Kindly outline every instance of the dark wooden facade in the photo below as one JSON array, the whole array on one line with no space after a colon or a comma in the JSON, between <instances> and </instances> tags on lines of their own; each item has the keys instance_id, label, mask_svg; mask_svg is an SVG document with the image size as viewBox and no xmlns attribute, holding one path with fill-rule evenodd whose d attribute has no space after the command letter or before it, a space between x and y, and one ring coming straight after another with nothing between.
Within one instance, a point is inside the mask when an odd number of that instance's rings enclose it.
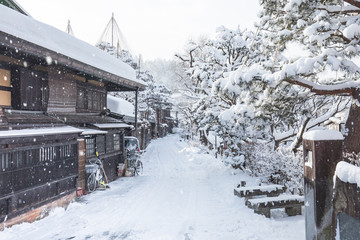
<instances>
[{"instance_id":1,"label":"dark wooden facade","mask_svg":"<svg viewBox=\"0 0 360 240\"><path fill-rule=\"evenodd\" d=\"M0 165L1 169L0 176L0 222L4 221L5 217L10 218L18 215L38 205L44 204L59 197L64 194L68 194L75 191L75 186L78 173L78 165L77 138L78 134L60 134L60 131L58 135L42 136L43 135L11 138L12 144L9 144L9 138L0 138Z\"/></svg>"},{"instance_id":2,"label":"dark wooden facade","mask_svg":"<svg viewBox=\"0 0 360 240\"><path fill-rule=\"evenodd\" d=\"M135 81L92 66L68 56L59 53L55 50L40 46L4 32L0 31L0 222L14 218L33 209L58 199L75 193L77 186L86 191L86 182L85 165L89 158L95 158L95 151L99 152L109 179L115 179L117 175L117 164L124 162L123 139L124 131L128 126L118 119L112 118L103 113L106 108L106 96L108 91L134 91L138 89L142 90L145 86ZM85 135L86 129L95 130ZM70 43L78 43L78 40ZM111 62L113 57L109 56Z\"/></svg>"}]
</instances>

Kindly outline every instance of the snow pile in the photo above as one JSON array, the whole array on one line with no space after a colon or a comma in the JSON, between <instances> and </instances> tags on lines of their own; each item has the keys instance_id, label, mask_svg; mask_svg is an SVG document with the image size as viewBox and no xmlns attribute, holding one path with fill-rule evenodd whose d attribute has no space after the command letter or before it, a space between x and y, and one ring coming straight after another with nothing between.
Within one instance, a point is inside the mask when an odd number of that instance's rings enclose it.
<instances>
[{"instance_id":1,"label":"snow pile","mask_svg":"<svg viewBox=\"0 0 360 240\"><path fill-rule=\"evenodd\" d=\"M342 134L338 131L334 130L315 130L307 132L303 135L303 139L308 140L316 141L325 140L343 140L344 138Z\"/></svg>"},{"instance_id":2,"label":"snow pile","mask_svg":"<svg viewBox=\"0 0 360 240\"><path fill-rule=\"evenodd\" d=\"M115 59L107 53L91 45L55 28L12 10L11 9L0 4L0 31L4 32L55 52L66 56L118 76L143 84L143 82L136 79L135 71L131 67L119 60ZM46 61L50 64L56 61L48 57ZM7 39L11 44L15 39Z\"/></svg>"},{"instance_id":3,"label":"snow pile","mask_svg":"<svg viewBox=\"0 0 360 240\"><path fill-rule=\"evenodd\" d=\"M353 184L357 184L358 187L360 187L360 168L343 161L342 161L338 163L336 168L335 175L336 176L341 180L344 182L352 183Z\"/></svg>"},{"instance_id":4,"label":"snow pile","mask_svg":"<svg viewBox=\"0 0 360 240\"><path fill-rule=\"evenodd\" d=\"M135 113L135 109L133 104L121 98L113 96L109 94L107 96L107 107L113 112L124 115L129 116L135 116L134 111Z\"/></svg>"}]
</instances>

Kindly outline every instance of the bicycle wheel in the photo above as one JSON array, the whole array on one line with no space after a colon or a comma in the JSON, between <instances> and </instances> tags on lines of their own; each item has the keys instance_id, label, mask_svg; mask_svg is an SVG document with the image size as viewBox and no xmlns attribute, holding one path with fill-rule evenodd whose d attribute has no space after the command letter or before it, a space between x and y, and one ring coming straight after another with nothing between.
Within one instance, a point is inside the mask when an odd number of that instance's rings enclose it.
<instances>
[{"instance_id":1,"label":"bicycle wheel","mask_svg":"<svg viewBox=\"0 0 360 240\"><path fill-rule=\"evenodd\" d=\"M137 175L142 175L143 173L143 164L139 159L136 163L136 167L135 172L136 170Z\"/></svg>"},{"instance_id":2,"label":"bicycle wheel","mask_svg":"<svg viewBox=\"0 0 360 240\"><path fill-rule=\"evenodd\" d=\"M97 186L95 185L97 185L96 182L96 178L95 173L91 173L93 174L90 174L87 180L87 183L88 191L91 192L95 191Z\"/></svg>"}]
</instances>

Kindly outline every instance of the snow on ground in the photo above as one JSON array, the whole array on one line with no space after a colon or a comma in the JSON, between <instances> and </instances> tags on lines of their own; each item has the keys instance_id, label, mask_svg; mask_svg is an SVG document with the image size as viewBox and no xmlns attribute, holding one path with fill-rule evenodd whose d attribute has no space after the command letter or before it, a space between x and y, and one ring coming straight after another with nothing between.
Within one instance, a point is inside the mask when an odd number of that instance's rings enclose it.
<instances>
[{"instance_id":1,"label":"snow on ground","mask_svg":"<svg viewBox=\"0 0 360 240\"><path fill-rule=\"evenodd\" d=\"M284 239L301 240L305 238L304 216L269 219L255 213L244 205L244 199L233 196L233 188L242 178L250 182L256 181L242 173L234 174L230 168L226 167L217 159L203 153L194 143L182 141L178 135L172 135L167 137L153 141L148 147L142 158L145 167L143 176L128 178L122 178L111 183L111 190L101 191L82 197L80 201L70 204L66 211L61 208L54 209L48 217L31 224L25 223L8 228L0 233L0 239L92 239L163 240L231 240L235 239L246 240L279 240Z\"/></svg>"}]
</instances>

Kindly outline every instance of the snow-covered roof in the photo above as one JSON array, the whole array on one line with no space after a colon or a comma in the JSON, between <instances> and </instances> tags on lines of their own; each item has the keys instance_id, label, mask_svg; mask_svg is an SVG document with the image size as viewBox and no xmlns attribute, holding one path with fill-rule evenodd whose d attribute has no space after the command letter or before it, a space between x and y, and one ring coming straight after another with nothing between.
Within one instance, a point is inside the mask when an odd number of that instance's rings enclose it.
<instances>
[{"instance_id":1,"label":"snow-covered roof","mask_svg":"<svg viewBox=\"0 0 360 240\"><path fill-rule=\"evenodd\" d=\"M103 124L92 124L95 126L101 129L105 129L118 128L131 128L134 126L130 125L129 125L125 123L105 123Z\"/></svg>"},{"instance_id":2,"label":"snow-covered roof","mask_svg":"<svg viewBox=\"0 0 360 240\"><path fill-rule=\"evenodd\" d=\"M0 131L0 138L17 137L29 137L36 136L51 135L66 134L81 133L83 130L73 127L69 126L66 126L62 127L56 127L44 128L30 129L12 130Z\"/></svg>"},{"instance_id":3,"label":"snow-covered roof","mask_svg":"<svg viewBox=\"0 0 360 240\"><path fill-rule=\"evenodd\" d=\"M334 130L312 130L314 131L310 131L306 132L303 136L303 139L308 140L318 141L319 140L343 140L344 138L342 134L338 131Z\"/></svg>"},{"instance_id":4,"label":"snow-covered roof","mask_svg":"<svg viewBox=\"0 0 360 240\"><path fill-rule=\"evenodd\" d=\"M39 46L56 53L67 57L119 77L131 82L139 86L144 86L147 84L142 81L136 79L135 71L131 67L120 60L97 48L66 33L46 24L40 22L30 17L24 15L0 4L0 31ZM45 56L48 64L52 64L58 60ZM8 41L8 44L14 44L17 39L6 38L5 41Z\"/></svg>"},{"instance_id":5,"label":"snow-covered roof","mask_svg":"<svg viewBox=\"0 0 360 240\"><path fill-rule=\"evenodd\" d=\"M92 135L103 134L107 134L108 132L106 131L94 129L88 128L82 128L80 129L84 131L80 134L84 136L87 135Z\"/></svg>"},{"instance_id":6,"label":"snow-covered roof","mask_svg":"<svg viewBox=\"0 0 360 240\"><path fill-rule=\"evenodd\" d=\"M135 113L135 109L133 104L121 98L113 96L108 94L107 97L107 106L112 112L127 116L135 116L134 111Z\"/></svg>"}]
</instances>

